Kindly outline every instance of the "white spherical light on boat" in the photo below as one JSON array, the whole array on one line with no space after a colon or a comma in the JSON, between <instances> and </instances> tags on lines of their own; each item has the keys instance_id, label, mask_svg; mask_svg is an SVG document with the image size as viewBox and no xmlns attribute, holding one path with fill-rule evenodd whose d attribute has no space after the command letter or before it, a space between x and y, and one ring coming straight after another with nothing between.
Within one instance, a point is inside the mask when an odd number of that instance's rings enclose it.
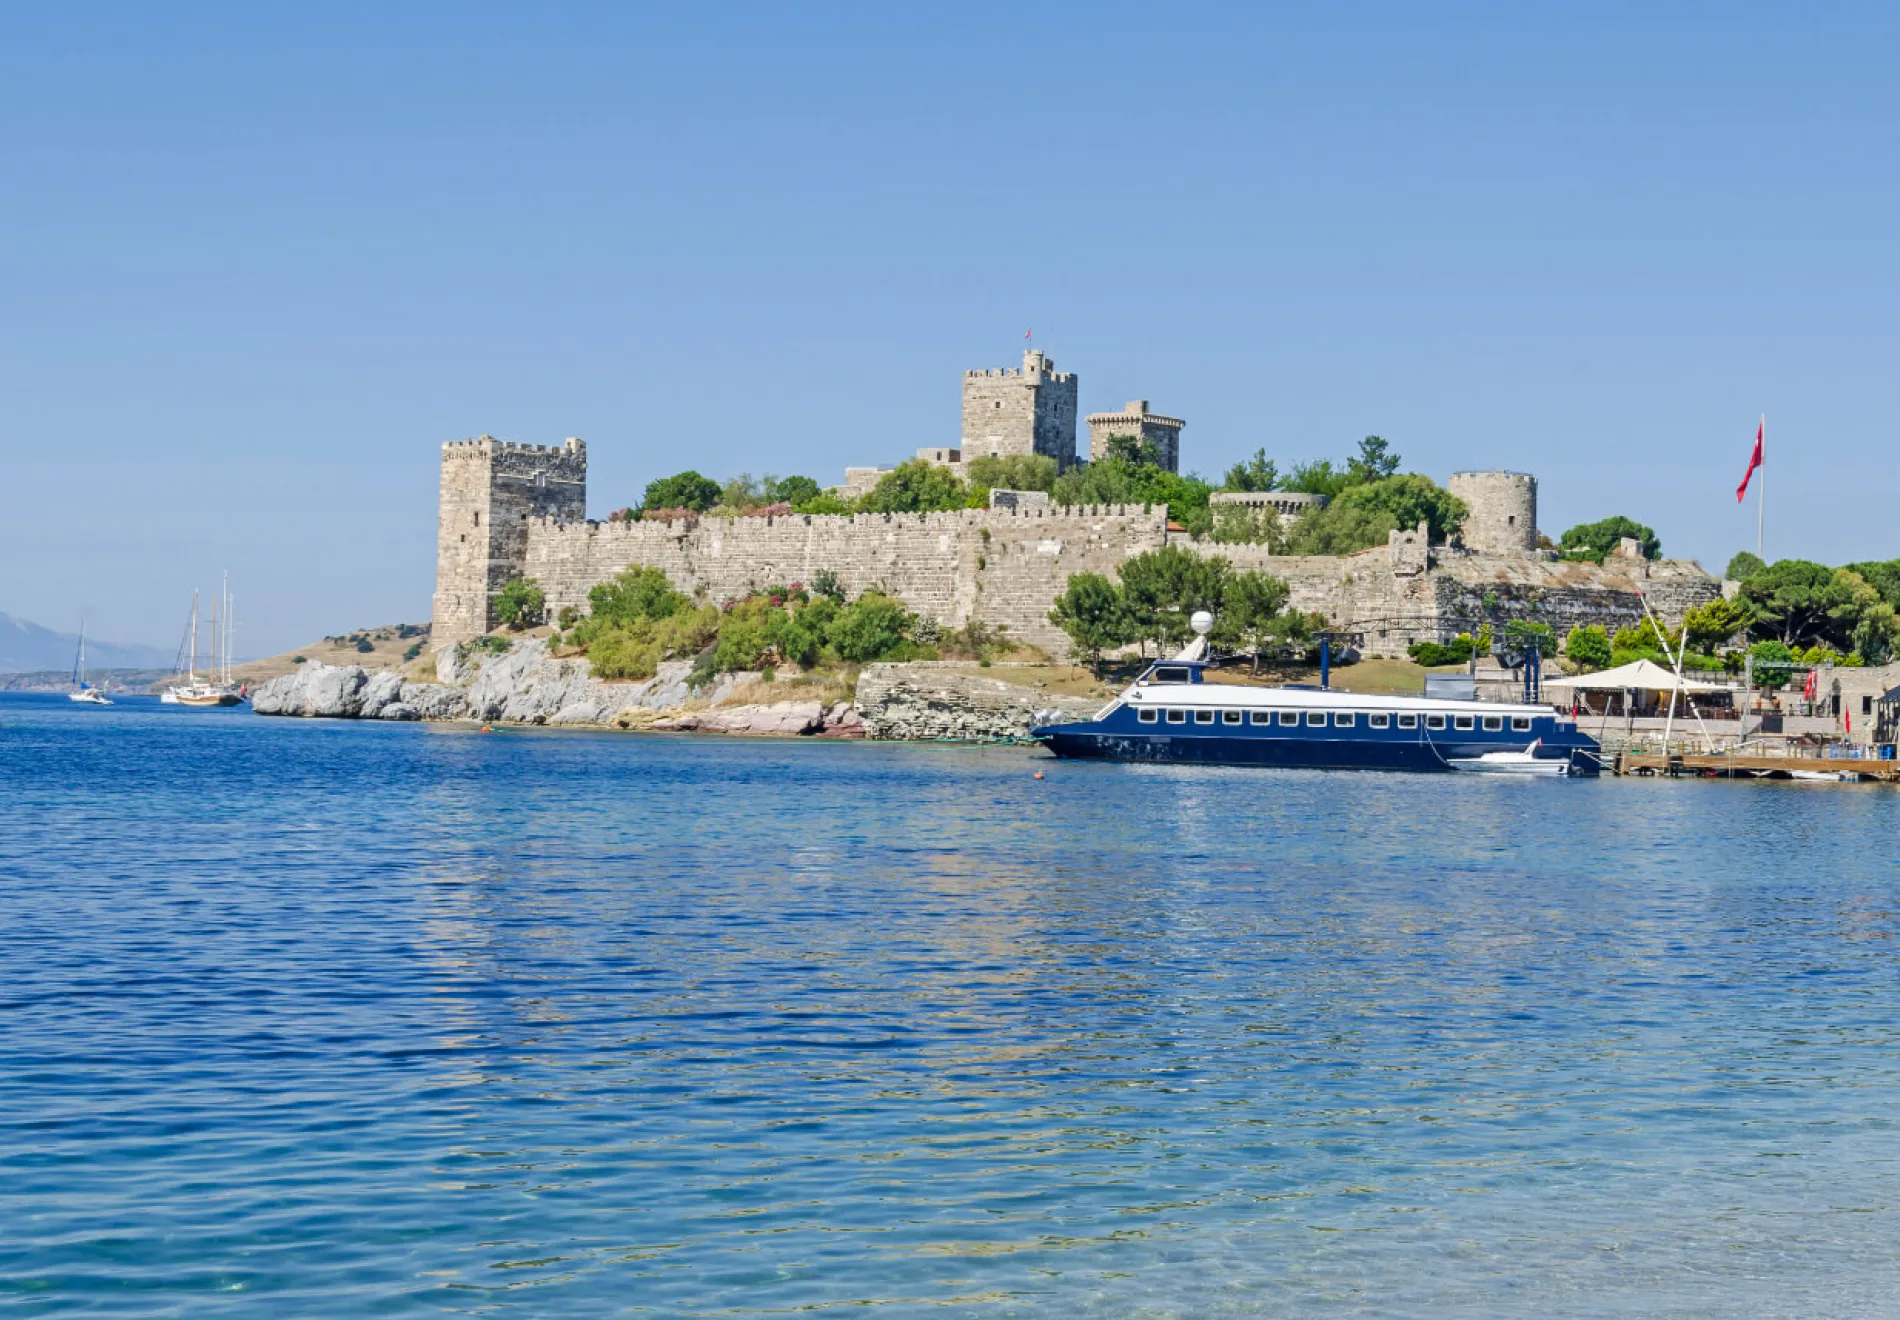
<instances>
[{"instance_id":1,"label":"white spherical light on boat","mask_svg":"<svg viewBox=\"0 0 1900 1320\"><path fill-rule=\"evenodd\" d=\"M1204 636L1208 634L1214 625L1214 617L1209 611L1201 610L1193 613L1190 619L1190 626L1195 633Z\"/></svg>"}]
</instances>

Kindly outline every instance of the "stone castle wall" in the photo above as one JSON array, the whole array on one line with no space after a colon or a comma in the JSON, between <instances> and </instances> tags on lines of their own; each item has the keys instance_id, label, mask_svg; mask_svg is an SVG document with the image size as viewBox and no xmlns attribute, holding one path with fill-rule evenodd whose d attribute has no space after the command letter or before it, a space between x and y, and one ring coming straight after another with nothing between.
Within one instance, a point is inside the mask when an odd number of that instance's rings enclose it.
<instances>
[{"instance_id":1,"label":"stone castle wall","mask_svg":"<svg viewBox=\"0 0 1900 1320\"><path fill-rule=\"evenodd\" d=\"M577 521L585 516L586 454L584 441L571 438L559 447L514 444L485 437L443 444L439 491L437 584L432 614L440 635L458 639L480 634L492 626L491 602L495 592L515 573L524 552L527 522L538 517Z\"/></svg>"},{"instance_id":2,"label":"stone castle wall","mask_svg":"<svg viewBox=\"0 0 1900 1320\"><path fill-rule=\"evenodd\" d=\"M1011 636L1063 657L1069 644L1046 616L1072 574L1092 571L1113 578L1124 559L1169 543L1164 507L1027 505L923 514L802 515L597 523L585 521L586 450L578 439L559 447L511 445L485 437L443 446L434 639L441 646L478 635L493 626L492 601L507 579L525 575L542 585L550 611L587 607L588 590L631 565L657 566L682 590L720 600L832 571L850 595L879 588L948 627L975 621L1008 628ZM1536 618L1563 635L1581 623L1614 629L1642 618L1641 593L1671 625L1689 608L1720 596L1720 585L1687 561L1647 561L1615 555L1603 566L1557 562L1530 555L1464 552L1430 547L1423 527L1390 533L1387 545L1338 558L1271 555L1264 546L1181 542L1188 550L1286 579L1293 606L1363 635L1366 654L1401 657L1416 640L1446 640L1486 619ZM1525 491L1508 481L1494 509L1521 518ZM1520 522L1492 523L1515 536Z\"/></svg>"},{"instance_id":3,"label":"stone castle wall","mask_svg":"<svg viewBox=\"0 0 1900 1320\"><path fill-rule=\"evenodd\" d=\"M1007 626L1011 637L1065 655L1068 641L1046 617L1073 572L1113 574L1123 559L1165 543L1165 513L1136 506L1086 506L1056 510L1045 506L910 514L808 515L598 523L530 520L518 572L539 582L552 612L565 606L586 609L588 589L632 565L657 566L679 589L718 601L778 583L808 582L820 571L831 570L850 595L876 588L901 599L913 610L952 627L972 621Z\"/></svg>"}]
</instances>

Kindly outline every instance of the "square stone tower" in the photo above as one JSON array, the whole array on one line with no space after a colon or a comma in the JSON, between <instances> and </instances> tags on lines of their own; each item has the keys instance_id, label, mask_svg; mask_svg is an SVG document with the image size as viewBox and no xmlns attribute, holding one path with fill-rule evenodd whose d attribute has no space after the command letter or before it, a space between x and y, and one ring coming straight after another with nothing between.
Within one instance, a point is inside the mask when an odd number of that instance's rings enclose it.
<instances>
[{"instance_id":1,"label":"square stone tower","mask_svg":"<svg viewBox=\"0 0 1900 1320\"><path fill-rule=\"evenodd\" d=\"M1180 434L1185 424L1183 420L1151 413L1146 400L1129 401L1123 412L1090 414L1087 419L1090 435L1090 460L1097 461L1107 456L1109 437L1123 435L1153 443L1159 455L1159 465L1171 472L1179 473L1180 449Z\"/></svg>"},{"instance_id":2,"label":"square stone tower","mask_svg":"<svg viewBox=\"0 0 1900 1320\"><path fill-rule=\"evenodd\" d=\"M490 602L505 582L519 575L525 562L529 520L544 517L571 524L586 521L586 450L584 441L572 437L559 447L508 443L485 435L473 440L445 443L442 448L439 502L437 583L433 604L432 642L439 648L485 633L494 623Z\"/></svg>"},{"instance_id":3,"label":"square stone tower","mask_svg":"<svg viewBox=\"0 0 1900 1320\"><path fill-rule=\"evenodd\" d=\"M1054 458L1064 470L1076 462L1078 380L1074 373L1056 372L1054 363L1037 349L1025 350L1021 369L972 370L965 373L963 384L961 456L964 462L977 457L1034 454Z\"/></svg>"}]
</instances>

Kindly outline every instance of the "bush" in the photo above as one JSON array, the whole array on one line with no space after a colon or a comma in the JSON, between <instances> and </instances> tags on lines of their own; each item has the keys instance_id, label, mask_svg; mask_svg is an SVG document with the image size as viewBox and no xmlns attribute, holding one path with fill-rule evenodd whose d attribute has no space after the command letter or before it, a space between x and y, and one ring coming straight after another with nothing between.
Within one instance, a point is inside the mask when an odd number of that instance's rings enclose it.
<instances>
[{"instance_id":1,"label":"bush","mask_svg":"<svg viewBox=\"0 0 1900 1320\"><path fill-rule=\"evenodd\" d=\"M785 609L771 604L769 598L753 597L725 614L719 625L719 636L713 656L713 666L717 673L761 669L768 660L780 656L783 636L789 622Z\"/></svg>"},{"instance_id":2,"label":"bush","mask_svg":"<svg viewBox=\"0 0 1900 1320\"><path fill-rule=\"evenodd\" d=\"M831 595L817 594L793 613L780 636L779 643L783 658L805 669L814 668L822 659L828 629L839 613L839 604Z\"/></svg>"},{"instance_id":3,"label":"bush","mask_svg":"<svg viewBox=\"0 0 1900 1320\"><path fill-rule=\"evenodd\" d=\"M608 582L595 585L589 592L589 602L594 620L622 624L669 617L687 608L690 603L687 597L675 589L660 568L636 565L623 570Z\"/></svg>"},{"instance_id":4,"label":"bush","mask_svg":"<svg viewBox=\"0 0 1900 1320\"><path fill-rule=\"evenodd\" d=\"M358 637L355 642L355 648L358 653L371 653L376 649L374 644L368 637Z\"/></svg>"},{"instance_id":5,"label":"bush","mask_svg":"<svg viewBox=\"0 0 1900 1320\"><path fill-rule=\"evenodd\" d=\"M300 654L293 657L292 663L299 665L307 663L307 656Z\"/></svg>"},{"instance_id":6,"label":"bush","mask_svg":"<svg viewBox=\"0 0 1900 1320\"><path fill-rule=\"evenodd\" d=\"M899 465L880 479L875 488L862 499L861 507L864 511L891 513L950 510L963 507L968 493L962 481L948 468L920 459L914 459Z\"/></svg>"},{"instance_id":7,"label":"bush","mask_svg":"<svg viewBox=\"0 0 1900 1320\"><path fill-rule=\"evenodd\" d=\"M540 586L530 578L514 578L505 583L495 601L495 609L498 620L506 626L517 631L540 624L545 616L545 595ZM372 649L358 644L361 650Z\"/></svg>"},{"instance_id":8,"label":"bush","mask_svg":"<svg viewBox=\"0 0 1900 1320\"><path fill-rule=\"evenodd\" d=\"M405 664L416 659L420 654L423 648L423 643L417 642L406 649L403 654L402 659Z\"/></svg>"},{"instance_id":9,"label":"bush","mask_svg":"<svg viewBox=\"0 0 1900 1320\"><path fill-rule=\"evenodd\" d=\"M838 613L827 629L826 640L842 659L854 663L866 663L890 657L906 644L910 615L899 602L877 592L867 592Z\"/></svg>"},{"instance_id":10,"label":"bush","mask_svg":"<svg viewBox=\"0 0 1900 1320\"><path fill-rule=\"evenodd\" d=\"M829 569L821 569L813 575L808 588L813 595L827 597L840 606L844 601L846 594L835 572Z\"/></svg>"},{"instance_id":11,"label":"bush","mask_svg":"<svg viewBox=\"0 0 1900 1320\"><path fill-rule=\"evenodd\" d=\"M1474 640L1469 634L1460 634L1449 643L1443 644L1431 641L1423 641L1413 644L1407 651L1415 663L1428 668L1456 664L1467 664L1474 654Z\"/></svg>"}]
</instances>

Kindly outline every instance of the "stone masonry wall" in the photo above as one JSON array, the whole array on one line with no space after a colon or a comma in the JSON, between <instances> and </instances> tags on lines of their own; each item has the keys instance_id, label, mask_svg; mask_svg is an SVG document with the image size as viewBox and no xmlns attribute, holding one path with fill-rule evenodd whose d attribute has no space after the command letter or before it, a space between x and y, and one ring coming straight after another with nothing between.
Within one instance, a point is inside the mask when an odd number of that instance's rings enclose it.
<instances>
[{"instance_id":1,"label":"stone masonry wall","mask_svg":"<svg viewBox=\"0 0 1900 1320\"><path fill-rule=\"evenodd\" d=\"M1008 627L1010 635L1060 656L1068 652L1067 638L1047 620L1048 610L1073 573L1089 571L1112 575L1123 559L1165 543L1165 513L1136 506L1085 506L1069 509L1040 508L971 510L924 514L793 515L672 522L560 523L548 518L528 523L521 572L542 585L551 612L566 606L586 609L588 590L628 566L643 564L660 568L679 589L720 600L773 584L808 581L821 570L834 571L848 594L880 588L949 627L975 620Z\"/></svg>"},{"instance_id":2,"label":"stone masonry wall","mask_svg":"<svg viewBox=\"0 0 1900 1320\"><path fill-rule=\"evenodd\" d=\"M439 492L437 584L433 610L437 641L454 641L485 632L494 622L489 608L494 592L515 573L524 549L527 522L536 516L575 521L585 517L586 453L584 441L570 438L560 447L514 444L485 437L443 445Z\"/></svg>"}]
</instances>

